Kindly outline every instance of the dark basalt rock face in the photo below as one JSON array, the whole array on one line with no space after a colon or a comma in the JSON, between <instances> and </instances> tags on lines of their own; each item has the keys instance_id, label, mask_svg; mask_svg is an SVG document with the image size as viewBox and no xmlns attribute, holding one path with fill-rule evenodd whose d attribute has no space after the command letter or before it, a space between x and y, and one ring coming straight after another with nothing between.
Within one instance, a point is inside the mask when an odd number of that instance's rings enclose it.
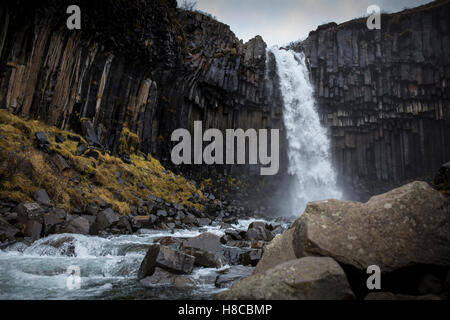
<instances>
[{"instance_id":1,"label":"dark basalt rock face","mask_svg":"<svg viewBox=\"0 0 450 320\"><path fill-rule=\"evenodd\" d=\"M68 1L44 0L31 2L22 1L2 1L0 5L0 107L25 117L40 119L47 123L88 136L91 146L112 151L128 161L129 157L119 146L124 133L136 134L139 139L137 149L163 160L163 164L176 172L189 175L198 171L202 174L230 172L240 176L259 173L259 166L195 166L170 168L171 133L177 128L189 128L192 132L195 119L203 121L204 128L281 129L280 175L265 183L273 198L281 199L287 165L286 142L283 134L282 105L274 57L266 52L266 45L259 35L245 44L239 40L228 26L200 13L177 9L175 0L129 1L78 1L82 14L82 29L70 31L66 27ZM310 34L309 38L293 47L306 53L317 95L320 114L324 123L331 129L334 160L343 185L349 187L349 195L360 200L398 185L406 180L432 174L450 158L449 101L448 79L449 75L449 1L438 1L427 6L397 14L383 16L382 31L369 31L364 20L358 20L339 25L329 24ZM268 197L258 196L259 201Z\"/></svg>"},{"instance_id":2,"label":"dark basalt rock face","mask_svg":"<svg viewBox=\"0 0 450 320\"><path fill-rule=\"evenodd\" d=\"M450 2L445 0L392 15L382 15L382 30L368 30L365 19L354 20L340 25L333 23L319 27L304 41L293 45L294 50L306 52L318 101L318 106L323 123L330 128L335 165L341 177L350 177L344 184L354 187L355 198L368 199L368 195L382 192L405 181L418 177L432 177L439 167L450 158L450 92L449 88L450 68L450 22L448 18L450 11Z\"/></svg>"},{"instance_id":3,"label":"dark basalt rock face","mask_svg":"<svg viewBox=\"0 0 450 320\"><path fill-rule=\"evenodd\" d=\"M69 2L48 0L35 3L28 7L20 2L3 2L0 8L2 22L0 47L2 68L0 106L22 116L38 118L62 128L82 132L83 122L90 120L97 131L89 133L98 136L100 144L116 153L122 128L126 127L139 136L141 151L168 157L170 136L174 129L192 127L194 119L203 121L205 130L211 127L220 129L241 128L282 128L280 103L272 110L267 103L265 85L266 63L266 45L260 36L244 44L236 38L228 26L202 14L176 9L176 1L150 1L122 4L106 0L95 2L83 1L79 3L82 13L82 30L71 31L66 28L66 9Z\"/></svg>"},{"instance_id":4,"label":"dark basalt rock face","mask_svg":"<svg viewBox=\"0 0 450 320\"><path fill-rule=\"evenodd\" d=\"M159 131L161 100L165 93L164 87L173 84L182 56L178 38L181 34L172 15L175 11L176 1L121 2L111 1L78 1L82 14L82 30L67 30L66 25L66 9L71 2L50 0L31 2L25 1L5 1L0 6L0 13L2 24L0 39L1 66L0 107L26 117L39 118L49 124L81 133L82 121L88 119L92 121L103 146L116 153L123 126L139 135L141 150L146 152L157 148L156 142Z\"/></svg>"},{"instance_id":5,"label":"dark basalt rock face","mask_svg":"<svg viewBox=\"0 0 450 320\"><path fill-rule=\"evenodd\" d=\"M120 156L128 157L121 148L121 137L126 133L136 134L139 139L137 149L162 160L163 164L177 173L190 174L228 171L240 175L259 174L259 166L191 166L171 168L170 152L174 144L170 140L172 132L179 128L193 129L194 120L203 121L204 131L210 128L227 129L283 129L282 108L278 86L275 80L266 84L266 74L276 74L273 56L266 62L266 45L259 35L245 44L239 40L228 26L200 13L177 9L175 0L129 1L125 3L110 0L94 1L78 1L82 14L82 30L68 30L66 25L68 1L42 0L30 4L26 1L3 1L0 6L0 107L27 118L36 118L58 127L82 134L92 147L109 150ZM285 141L281 132L280 173L286 168Z\"/></svg>"},{"instance_id":6,"label":"dark basalt rock face","mask_svg":"<svg viewBox=\"0 0 450 320\"><path fill-rule=\"evenodd\" d=\"M178 18L186 33L187 44L183 85L184 97L179 114L173 114L177 118L167 122L167 135L173 131L172 123L177 127L189 128L193 133L193 124L195 120L203 121L204 130L211 128L216 128L222 131L232 128L240 128L246 130L252 128L257 130L266 128L283 129L282 114L282 104L279 92L275 99L266 87L266 76L269 71L275 72L275 65L271 57L272 63L266 65L266 44L260 36L255 37L245 44L235 36L228 26L200 13L185 11L178 11ZM259 167L247 166L243 171L247 173L259 173ZM285 142L282 138L282 164L282 168L285 146ZM273 87L278 87L278 83L274 83ZM181 88L174 88L176 92Z\"/></svg>"}]
</instances>

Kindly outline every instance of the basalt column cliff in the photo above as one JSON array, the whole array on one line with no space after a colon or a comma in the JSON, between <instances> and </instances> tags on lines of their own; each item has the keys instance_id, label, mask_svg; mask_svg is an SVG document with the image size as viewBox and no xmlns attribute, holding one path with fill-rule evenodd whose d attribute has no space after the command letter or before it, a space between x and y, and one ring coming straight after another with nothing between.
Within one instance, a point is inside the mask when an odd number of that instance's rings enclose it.
<instances>
[{"instance_id":1,"label":"basalt column cliff","mask_svg":"<svg viewBox=\"0 0 450 320\"><path fill-rule=\"evenodd\" d=\"M450 1L436 1L425 6L389 15L382 15L381 30L368 30L365 19L359 19L339 25L332 23L320 27L304 41L293 45L296 50L305 52L310 65L311 75L316 88L319 110L323 121L331 130L335 165L341 178L356 198L369 196L386 190L405 181L419 177L432 177L439 167L450 158L450 48L449 29Z\"/></svg>"},{"instance_id":2,"label":"basalt column cliff","mask_svg":"<svg viewBox=\"0 0 450 320\"><path fill-rule=\"evenodd\" d=\"M72 130L85 136L90 144L126 158L132 150L122 147L124 143L136 152L150 153L170 167L171 133L178 128L193 129L194 120L202 120L204 128L233 129L281 129L281 169L271 190L283 189L279 182L286 170L286 142L283 134L282 107L274 57L266 52L266 45L259 35L245 44L239 40L227 26L204 14L178 9L175 1L167 0L118 2L114 1L78 1L82 11L82 30L68 30L66 25L68 1L3 1L0 6L0 107L23 117L39 119L65 130ZM382 15L382 30L368 30L365 18L340 25L328 24L311 33L307 40L291 45L296 50L305 52L315 87L322 122L331 129L334 163L348 196L363 199L414 178L430 176L450 157L449 90L449 1L436 1L429 5L391 15ZM226 167L196 166L176 169L185 174L219 172L252 174L260 171L252 166Z\"/></svg>"},{"instance_id":3,"label":"basalt column cliff","mask_svg":"<svg viewBox=\"0 0 450 320\"><path fill-rule=\"evenodd\" d=\"M205 15L176 8L176 1L157 0L144 2L130 1L126 5L113 1L79 2L82 12L82 29L73 31L66 29L66 9L69 3L65 1L42 1L33 4L19 1L2 2L0 9L2 27L0 31L1 77L0 106L22 116L40 119L62 128L83 132L114 153L121 153L118 149L120 137L129 132L136 133L139 138L139 149L163 158L169 155L171 132L178 128L191 128L195 119L203 121L205 129L212 127L221 129L238 128L281 128L281 103L269 105L266 95L266 45L261 37L257 37L245 44L232 33L229 27Z\"/></svg>"},{"instance_id":4,"label":"basalt column cliff","mask_svg":"<svg viewBox=\"0 0 450 320\"><path fill-rule=\"evenodd\" d=\"M194 120L202 121L204 130L209 128L228 129L282 129L282 108L276 81L266 81L267 74L276 74L273 58L266 63L266 43L258 36L246 43L238 39L229 27L204 14L178 9L175 1L129 1L125 4L117 1L78 1L82 14L82 30L68 30L66 25L68 1L39 1L39 2L17 1L2 2L0 6L1 27L0 32L0 107L26 118L39 119L65 130L72 130L85 136L90 144L127 159L129 151L121 147L124 141L136 151L150 153L170 168L171 134L177 128L193 129ZM171 169L184 174L228 173L252 175L259 174L259 169L251 166L185 166ZM281 138L281 176L285 167L285 141Z\"/></svg>"}]
</instances>

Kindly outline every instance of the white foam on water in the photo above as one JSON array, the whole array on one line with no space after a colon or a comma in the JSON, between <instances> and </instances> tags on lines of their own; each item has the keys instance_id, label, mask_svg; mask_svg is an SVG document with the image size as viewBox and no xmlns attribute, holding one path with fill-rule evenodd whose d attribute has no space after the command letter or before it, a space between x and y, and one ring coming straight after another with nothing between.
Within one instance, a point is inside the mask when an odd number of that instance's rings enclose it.
<instances>
[{"instance_id":1,"label":"white foam on water","mask_svg":"<svg viewBox=\"0 0 450 320\"><path fill-rule=\"evenodd\" d=\"M157 239L164 237L189 238L208 232L221 236L226 232L217 225L187 230L166 231L156 230L146 230L141 234L101 237L70 234L52 235L34 242L32 245L16 244L0 251L0 299L105 299L118 297L147 298L163 297L174 298L172 289L168 287L160 288L156 293L139 287L136 277L137 272L149 246ZM219 269L209 268L196 268L191 276L198 286L191 291L192 296L181 296L186 299L191 297L210 298L213 294L222 290L215 288L215 282L218 272L229 267L225 266ZM71 266L79 267L81 272L81 288L77 290L68 290L67 285L67 269ZM261 219L240 219L234 227L246 230L251 223Z\"/></svg>"}]
</instances>

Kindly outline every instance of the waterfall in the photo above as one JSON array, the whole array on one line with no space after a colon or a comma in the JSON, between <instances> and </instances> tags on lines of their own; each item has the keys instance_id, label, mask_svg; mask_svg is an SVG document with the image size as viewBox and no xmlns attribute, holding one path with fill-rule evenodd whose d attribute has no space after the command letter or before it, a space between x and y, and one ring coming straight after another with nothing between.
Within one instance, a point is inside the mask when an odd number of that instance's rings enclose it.
<instances>
[{"instance_id":1,"label":"waterfall","mask_svg":"<svg viewBox=\"0 0 450 320\"><path fill-rule=\"evenodd\" d=\"M321 125L314 97L314 90L309 79L309 73L306 66L304 54L275 47L270 50L275 56L280 83L280 88L284 104L283 116L288 144L288 173L294 177L294 185L292 189L292 205L293 214L298 215L303 213L308 202L331 199L340 199L342 195L336 184L336 176L332 164L330 153L330 141L327 135L327 130Z\"/></svg>"}]
</instances>

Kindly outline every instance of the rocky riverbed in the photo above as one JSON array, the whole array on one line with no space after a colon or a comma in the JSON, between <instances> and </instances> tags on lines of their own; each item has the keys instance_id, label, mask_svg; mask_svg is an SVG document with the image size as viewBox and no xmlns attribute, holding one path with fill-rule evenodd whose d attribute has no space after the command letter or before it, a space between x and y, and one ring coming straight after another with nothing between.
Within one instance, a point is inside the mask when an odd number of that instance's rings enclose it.
<instances>
[{"instance_id":1,"label":"rocky riverbed","mask_svg":"<svg viewBox=\"0 0 450 320\"><path fill-rule=\"evenodd\" d=\"M448 89L447 19L450 1L440 1L397 14L383 15L387 32L369 31L363 18L339 25L332 23L318 28L305 40L288 46L306 56L300 72L293 70L298 62L286 64L287 76L279 72L280 60L259 35L246 43L238 39L229 27L204 14L178 8L176 0L154 0L129 3L106 0L101 4L83 0L83 29L76 32L67 29L62 18L69 0L47 0L28 5L23 1L0 4L0 298L7 299L347 299L449 299L450 282L449 163L443 165L432 185L430 176L449 156ZM203 119L205 128L279 129L289 134L280 136L280 175L258 179L251 176L261 168L251 165L175 166L170 162L171 133L180 127L193 131L192 122ZM332 168L327 156L334 159L338 182L345 187L343 198L364 200L398 186L395 190L358 202L330 200L310 203L312 199L340 197L338 192L325 192L324 182L334 182L333 170L312 169L316 162ZM302 121L293 116L294 128L286 124L289 102L298 115L305 115L304 103L297 105L299 95L305 99L317 126L294 130ZM373 290L367 286L367 268L375 267L381 271L381 289ZM279 84L297 74L312 75L313 85L297 81L296 90ZM332 141L329 156L325 132L314 144L308 137L326 125ZM302 180L300 189L292 188L292 162L297 178L307 172L314 172L312 179ZM325 156L302 166L320 149ZM289 201L298 196L305 198L301 207ZM274 218L293 211L295 218ZM299 149L299 138L307 138ZM291 154L292 145L301 151ZM406 54L397 59L399 50ZM313 196L307 194L315 186Z\"/></svg>"},{"instance_id":2,"label":"rocky riverbed","mask_svg":"<svg viewBox=\"0 0 450 320\"><path fill-rule=\"evenodd\" d=\"M141 229L130 235L93 236L77 234L61 234L48 236L32 243L18 242L4 246L0 252L0 275L1 299L210 299L215 294L229 287L235 282L250 275L261 256L266 242L260 239L263 234L272 237L276 234L266 228L275 225L279 226L276 232L281 232L286 224L258 222L253 220L241 220L225 229L216 223L206 227L168 231ZM67 286L68 268L74 266L80 268L81 276L81 288L76 290L69 290ZM156 272L150 276L145 264L145 257L150 248L158 248Z\"/></svg>"},{"instance_id":3,"label":"rocky riverbed","mask_svg":"<svg viewBox=\"0 0 450 320\"><path fill-rule=\"evenodd\" d=\"M252 299L262 300L281 299L345 300L352 299L424 299L429 300L448 299L450 286L450 223L448 190L449 172L447 163L439 170L434 190L428 183L417 181L370 199L367 203L331 200L310 203L303 215L294 222L294 218L279 218L271 221L227 214L202 212L198 217L184 209L155 198L147 201L155 206L150 215L131 214L121 217L107 204L101 204L95 213L92 207L77 215L45 204L44 191L36 192L36 202L16 204L1 202L0 234L2 242L0 253L0 283L3 299ZM369 266L377 266L381 272L381 290L369 290L367 286ZM68 270L80 269L80 289L72 290L67 286Z\"/></svg>"},{"instance_id":4,"label":"rocky riverbed","mask_svg":"<svg viewBox=\"0 0 450 320\"><path fill-rule=\"evenodd\" d=\"M211 298L215 290L230 286L233 282L250 274L262 256L264 248L275 236L282 233L295 218L275 218L268 207L250 207L246 201L252 188L248 182L230 177L200 178L199 182L174 174L150 155L145 155L132 147L133 134L125 134L121 148L129 152L121 157L114 156L98 144L95 133L87 127L83 136L35 121L22 119L0 109L0 243L2 276L0 284L3 298L47 299L56 298ZM67 269L72 266L79 268L82 282L81 291L69 292L64 289ZM140 267L149 248L157 248L157 266ZM173 290L186 292L174 295Z\"/></svg>"},{"instance_id":5,"label":"rocky riverbed","mask_svg":"<svg viewBox=\"0 0 450 320\"><path fill-rule=\"evenodd\" d=\"M253 275L232 286L230 290L217 294L216 299L256 300L285 299L321 299L341 300L354 299L406 300L417 299L449 299L450 279L450 205L449 198L426 183L417 181L378 196L373 197L366 203L331 200L310 203L305 212L291 227L288 231L277 237L267 246L262 259L258 264ZM379 286L369 287L370 279L374 269L378 270ZM439 176L445 172L446 182L450 177L449 172L444 165Z\"/></svg>"}]
</instances>

